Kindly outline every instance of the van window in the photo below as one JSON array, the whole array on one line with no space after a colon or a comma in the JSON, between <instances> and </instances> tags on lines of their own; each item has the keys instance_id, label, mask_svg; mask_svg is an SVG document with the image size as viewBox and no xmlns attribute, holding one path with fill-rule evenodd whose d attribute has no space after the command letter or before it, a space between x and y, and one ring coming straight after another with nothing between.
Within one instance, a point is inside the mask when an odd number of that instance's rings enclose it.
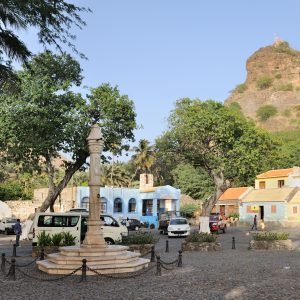
<instances>
[{"instance_id":1,"label":"van window","mask_svg":"<svg viewBox=\"0 0 300 300\"><path fill-rule=\"evenodd\" d=\"M76 226L79 220L79 216L58 216L46 215L44 216L39 216L38 221L38 227L72 227Z\"/></svg>"}]
</instances>

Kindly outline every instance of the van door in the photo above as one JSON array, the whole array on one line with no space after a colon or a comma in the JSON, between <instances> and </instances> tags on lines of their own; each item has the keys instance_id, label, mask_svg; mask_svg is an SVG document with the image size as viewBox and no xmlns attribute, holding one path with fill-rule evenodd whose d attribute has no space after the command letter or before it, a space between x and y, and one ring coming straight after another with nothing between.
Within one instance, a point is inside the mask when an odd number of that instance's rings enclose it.
<instances>
[{"instance_id":1,"label":"van door","mask_svg":"<svg viewBox=\"0 0 300 300\"><path fill-rule=\"evenodd\" d=\"M126 226L121 226L113 217L106 215L101 215L101 219L104 221L104 225L100 226L103 231L103 236L107 244L114 244L117 242L122 240L122 235L127 235L128 231Z\"/></svg>"}]
</instances>

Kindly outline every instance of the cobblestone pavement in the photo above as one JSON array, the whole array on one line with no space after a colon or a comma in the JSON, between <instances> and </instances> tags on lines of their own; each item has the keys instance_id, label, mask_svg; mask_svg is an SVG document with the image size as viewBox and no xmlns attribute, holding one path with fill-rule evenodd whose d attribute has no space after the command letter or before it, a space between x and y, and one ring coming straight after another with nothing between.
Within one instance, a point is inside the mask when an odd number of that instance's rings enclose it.
<instances>
[{"instance_id":1,"label":"cobblestone pavement","mask_svg":"<svg viewBox=\"0 0 300 300\"><path fill-rule=\"evenodd\" d=\"M43 281L58 278L43 273L37 270L34 263L27 267L16 269L16 281L9 281L0 271L0 299L128 299L268 299L273 300L300 299L300 249L298 248L294 251L279 251L247 250L252 233L248 235L247 228L239 227L229 227L226 234L221 234L217 237L221 243L221 251L211 252L183 252L183 265L180 269L174 265L166 265L168 270L162 269L162 276L156 276L156 266L137 276L128 275L132 278L112 278L100 276L88 276L86 282L80 282L80 276L72 276L54 281ZM168 239L167 236L160 235L160 239L155 248L165 262L169 262L177 258L183 239L179 238ZM16 258L19 265L28 263L33 260L30 256L30 244L22 241L22 247L17 249L17 254L22 256ZM0 237L0 248L7 256L8 261L12 252L10 243L3 244ZM289 230L291 237L296 244L300 241L300 229ZM236 243L236 249L232 250L232 239L234 235ZM167 239L169 243L169 253L165 252Z\"/></svg>"}]
</instances>

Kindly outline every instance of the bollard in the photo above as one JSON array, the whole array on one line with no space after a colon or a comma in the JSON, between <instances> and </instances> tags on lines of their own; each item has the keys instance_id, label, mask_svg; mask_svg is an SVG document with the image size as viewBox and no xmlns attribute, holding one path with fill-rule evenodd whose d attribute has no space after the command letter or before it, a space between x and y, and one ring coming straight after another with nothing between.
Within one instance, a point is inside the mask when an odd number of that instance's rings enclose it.
<instances>
[{"instance_id":1,"label":"bollard","mask_svg":"<svg viewBox=\"0 0 300 300\"><path fill-rule=\"evenodd\" d=\"M87 264L86 266L87 261L88 260L84 259L82 261L82 273L80 282L81 282L85 281L86 283L86 276Z\"/></svg>"},{"instance_id":2,"label":"bollard","mask_svg":"<svg viewBox=\"0 0 300 300\"><path fill-rule=\"evenodd\" d=\"M155 253L154 246L152 246L151 249L151 257L150 261L153 262L155 262Z\"/></svg>"},{"instance_id":3,"label":"bollard","mask_svg":"<svg viewBox=\"0 0 300 300\"><path fill-rule=\"evenodd\" d=\"M235 237L232 237L232 249L236 249L235 246Z\"/></svg>"},{"instance_id":4,"label":"bollard","mask_svg":"<svg viewBox=\"0 0 300 300\"><path fill-rule=\"evenodd\" d=\"M5 258L5 253L2 253L1 262L1 269L2 273L6 274L4 273L6 273Z\"/></svg>"},{"instance_id":5,"label":"bollard","mask_svg":"<svg viewBox=\"0 0 300 300\"><path fill-rule=\"evenodd\" d=\"M7 275L8 279L11 280L15 281L16 280L15 271L15 264L16 262L15 258L12 258L11 261L11 265L9 271Z\"/></svg>"},{"instance_id":6,"label":"bollard","mask_svg":"<svg viewBox=\"0 0 300 300\"><path fill-rule=\"evenodd\" d=\"M177 267L182 267L182 250L179 250L178 253L179 253L178 258L178 263Z\"/></svg>"},{"instance_id":7,"label":"bollard","mask_svg":"<svg viewBox=\"0 0 300 300\"><path fill-rule=\"evenodd\" d=\"M166 247L165 252L169 252L169 242L170 241L166 240Z\"/></svg>"},{"instance_id":8,"label":"bollard","mask_svg":"<svg viewBox=\"0 0 300 300\"><path fill-rule=\"evenodd\" d=\"M13 252L12 257L16 257L17 256L16 253L16 244L13 244Z\"/></svg>"},{"instance_id":9,"label":"bollard","mask_svg":"<svg viewBox=\"0 0 300 300\"><path fill-rule=\"evenodd\" d=\"M44 248L42 248L41 251L40 256L40 260L44 260L45 258Z\"/></svg>"},{"instance_id":10,"label":"bollard","mask_svg":"<svg viewBox=\"0 0 300 300\"><path fill-rule=\"evenodd\" d=\"M157 256L157 267L156 276L161 276L161 265L160 256Z\"/></svg>"}]
</instances>

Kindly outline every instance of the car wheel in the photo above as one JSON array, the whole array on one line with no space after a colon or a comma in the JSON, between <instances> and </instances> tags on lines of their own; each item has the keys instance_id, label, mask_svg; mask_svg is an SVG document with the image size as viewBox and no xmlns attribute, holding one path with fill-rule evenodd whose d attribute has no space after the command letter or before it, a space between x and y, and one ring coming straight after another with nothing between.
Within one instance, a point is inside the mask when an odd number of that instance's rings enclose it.
<instances>
[{"instance_id":1,"label":"car wheel","mask_svg":"<svg viewBox=\"0 0 300 300\"><path fill-rule=\"evenodd\" d=\"M113 245L116 243L110 238L105 238L106 245Z\"/></svg>"},{"instance_id":2,"label":"car wheel","mask_svg":"<svg viewBox=\"0 0 300 300\"><path fill-rule=\"evenodd\" d=\"M150 229L154 229L155 227L154 223L153 225L152 223L150 226Z\"/></svg>"}]
</instances>

